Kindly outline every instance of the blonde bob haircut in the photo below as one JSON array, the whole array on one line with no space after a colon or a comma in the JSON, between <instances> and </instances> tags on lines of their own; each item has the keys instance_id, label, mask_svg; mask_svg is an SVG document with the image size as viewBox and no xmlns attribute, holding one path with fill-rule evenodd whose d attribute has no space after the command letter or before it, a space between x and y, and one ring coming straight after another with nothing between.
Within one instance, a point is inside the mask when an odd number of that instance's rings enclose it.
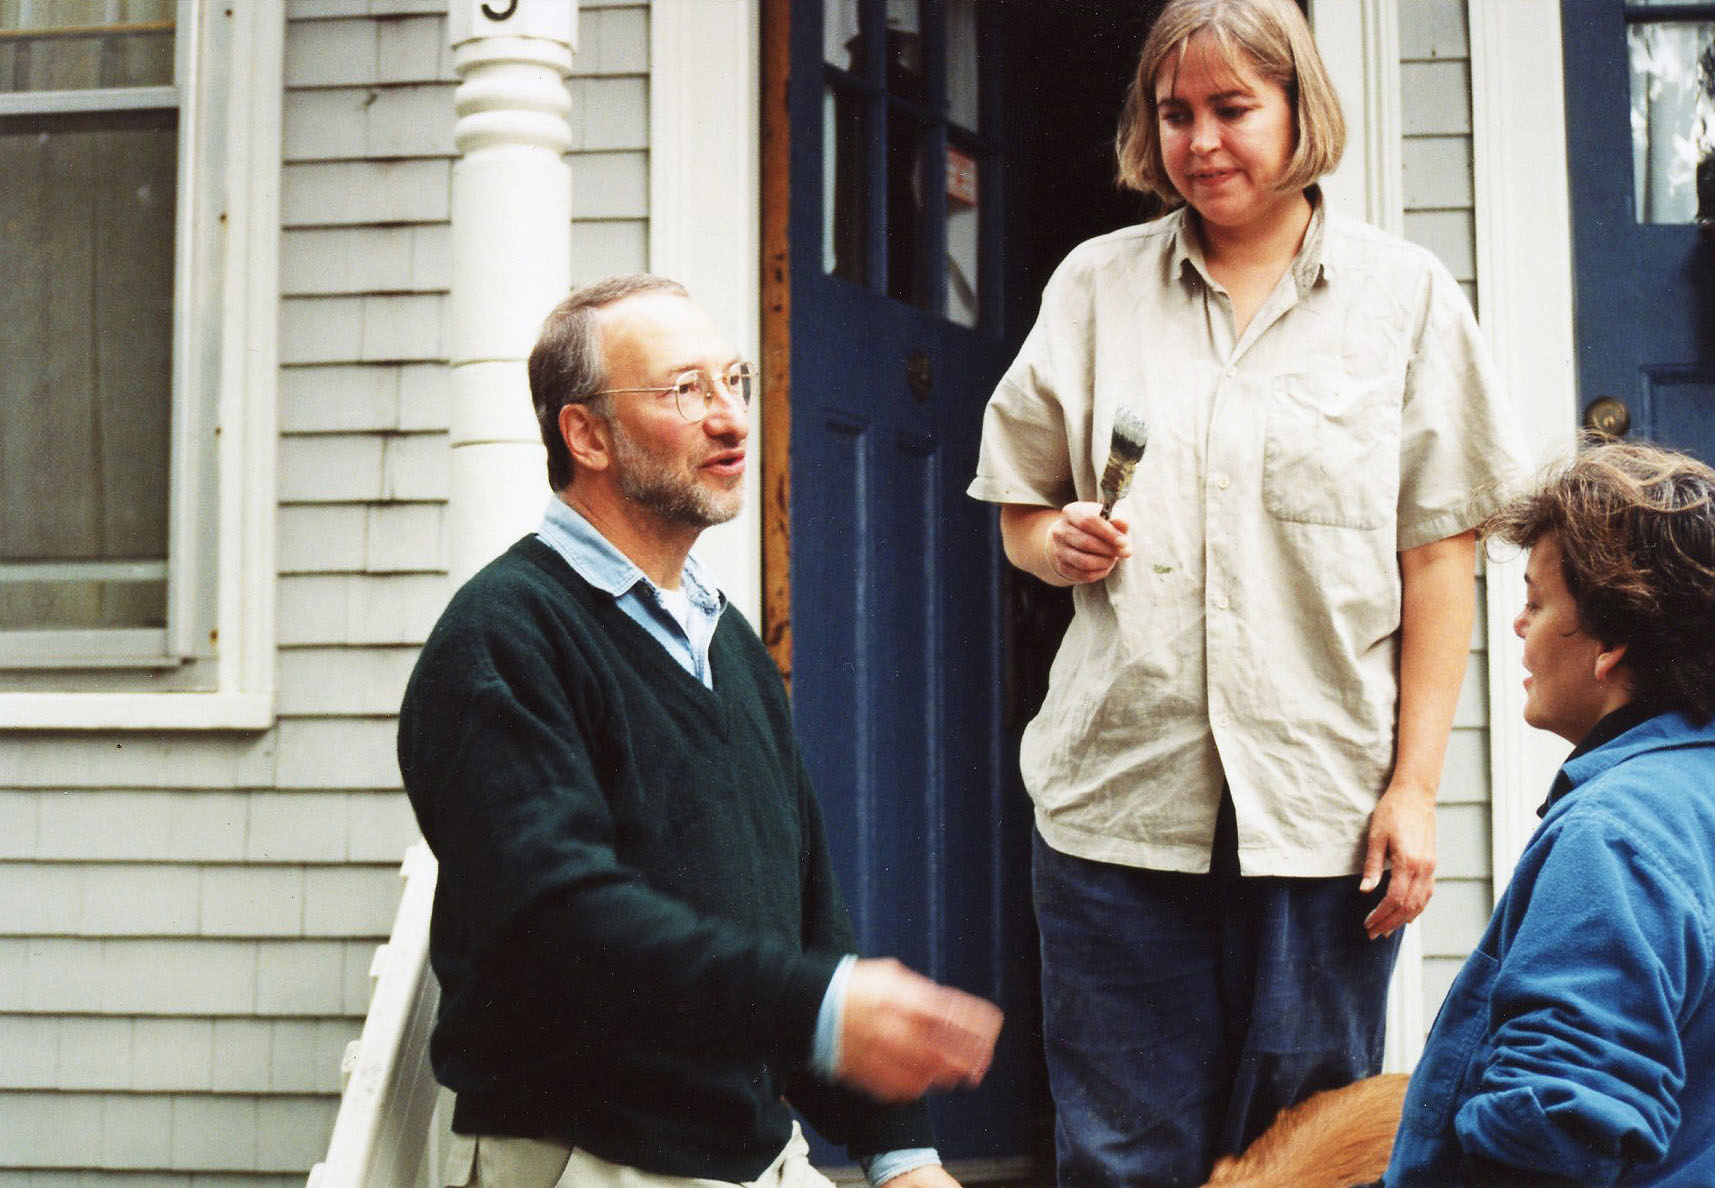
<instances>
[{"instance_id":1,"label":"blonde bob haircut","mask_svg":"<svg viewBox=\"0 0 1715 1188\"><path fill-rule=\"evenodd\" d=\"M1304 189L1337 166L1345 147L1346 127L1340 103L1305 19L1295 0L1170 0L1147 36L1122 112L1116 143L1120 184L1131 189L1158 195L1175 207L1184 201L1169 179L1162 156L1155 101L1155 80L1164 67L1173 69L1192 37L1204 32L1228 67L1245 65L1282 87L1294 109L1296 142L1279 185L1280 192Z\"/></svg>"}]
</instances>

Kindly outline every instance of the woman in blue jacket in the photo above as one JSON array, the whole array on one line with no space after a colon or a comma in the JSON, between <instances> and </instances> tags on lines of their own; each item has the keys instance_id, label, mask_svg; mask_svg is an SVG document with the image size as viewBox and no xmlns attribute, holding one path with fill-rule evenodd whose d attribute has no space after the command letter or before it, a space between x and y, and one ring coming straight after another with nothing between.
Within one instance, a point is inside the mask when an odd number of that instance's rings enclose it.
<instances>
[{"instance_id":1,"label":"woman in blue jacket","mask_svg":"<svg viewBox=\"0 0 1715 1188\"><path fill-rule=\"evenodd\" d=\"M1715 471L1685 456L1646 446L1612 444L1594 448L1489 520L1484 534L1528 548L1527 601L1514 626L1524 642L1526 721L1576 743L1540 811L1542 819L1485 934L1448 994L1409 1089L1386 1181L1389 1188L1456 1184L1715 1185L1715 722Z\"/></svg>"}]
</instances>

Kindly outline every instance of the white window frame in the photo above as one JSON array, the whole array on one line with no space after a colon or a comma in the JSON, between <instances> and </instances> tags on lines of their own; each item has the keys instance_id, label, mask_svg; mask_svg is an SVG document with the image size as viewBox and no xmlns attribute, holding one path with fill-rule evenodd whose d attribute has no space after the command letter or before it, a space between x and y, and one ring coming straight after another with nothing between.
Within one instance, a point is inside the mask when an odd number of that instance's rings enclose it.
<instances>
[{"instance_id":1,"label":"white window frame","mask_svg":"<svg viewBox=\"0 0 1715 1188\"><path fill-rule=\"evenodd\" d=\"M169 604L167 631L115 631L8 633L12 657L36 648L44 654L39 671L81 672L77 690L46 689L14 670L0 670L0 728L97 729L262 729L273 724L274 564L279 205L284 8L280 0L180 0L177 87L69 94L55 107L178 106L180 159L174 297L172 499L167 569ZM197 655L196 689L163 690L153 671ZM0 113L46 111L39 94L0 97Z\"/></svg>"}]
</instances>

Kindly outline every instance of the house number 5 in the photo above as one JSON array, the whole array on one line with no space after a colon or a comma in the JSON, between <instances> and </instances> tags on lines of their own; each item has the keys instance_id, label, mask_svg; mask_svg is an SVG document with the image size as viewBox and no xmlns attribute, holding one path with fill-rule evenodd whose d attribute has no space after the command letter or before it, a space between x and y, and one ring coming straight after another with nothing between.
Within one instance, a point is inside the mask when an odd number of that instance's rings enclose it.
<instances>
[{"instance_id":1,"label":"house number 5","mask_svg":"<svg viewBox=\"0 0 1715 1188\"><path fill-rule=\"evenodd\" d=\"M491 4L486 2L481 5L481 12L489 19L497 22L506 20L515 14L518 4L518 0L509 0L503 10L497 11Z\"/></svg>"}]
</instances>

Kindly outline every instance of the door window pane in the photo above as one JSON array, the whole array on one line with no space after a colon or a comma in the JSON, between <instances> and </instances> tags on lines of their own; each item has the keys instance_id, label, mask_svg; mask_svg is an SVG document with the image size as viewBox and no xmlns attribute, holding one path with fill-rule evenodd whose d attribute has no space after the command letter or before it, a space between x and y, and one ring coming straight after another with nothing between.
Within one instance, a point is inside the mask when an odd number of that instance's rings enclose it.
<instances>
[{"instance_id":1,"label":"door window pane","mask_svg":"<svg viewBox=\"0 0 1715 1188\"><path fill-rule=\"evenodd\" d=\"M8 0L0 0L0 92L58 91L170 85L174 82L175 0Z\"/></svg>"},{"instance_id":2,"label":"door window pane","mask_svg":"<svg viewBox=\"0 0 1715 1188\"><path fill-rule=\"evenodd\" d=\"M927 127L899 112L890 112L887 120L886 202L887 286L889 295L899 300L922 306L928 305L923 284L924 242L927 231L924 218L925 190L923 161Z\"/></svg>"},{"instance_id":3,"label":"door window pane","mask_svg":"<svg viewBox=\"0 0 1715 1188\"><path fill-rule=\"evenodd\" d=\"M895 94L919 103L927 100L921 0L887 0L886 53L887 89Z\"/></svg>"},{"instance_id":4,"label":"door window pane","mask_svg":"<svg viewBox=\"0 0 1715 1188\"><path fill-rule=\"evenodd\" d=\"M824 60L837 68L855 73L861 73L863 68L859 0L823 0L823 28Z\"/></svg>"},{"instance_id":5,"label":"door window pane","mask_svg":"<svg viewBox=\"0 0 1715 1188\"><path fill-rule=\"evenodd\" d=\"M979 111L977 19L977 0L949 0L945 9L946 31L948 116L951 122L971 131L979 131Z\"/></svg>"},{"instance_id":6,"label":"door window pane","mask_svg":"<svg viewBox=\"0 0 1715 1188\"><path fill-rule=\"evenodd\" d=\"M165 562L167 551L177 140L177 113L169 111L0 118L0 273L8 282L0 287L0 433L0 629L161 626L165 620Z\"/></svg>"},{"instance_id":7,"label":"door window pane","mask_svg":"<svg viewBox=\"0 0 1715 1188\"><path fill-rule=\"evenodd\" d=\"M824 91L823 132L823 271L858 284L868 283L867 260L868 190L865 166L866 105L862 97L827 87Z\"/></svg>"},{"instance_id":8,"label":"door window pane","mask_svg":"<svg viewBox=\"0 0 1715 1188\"><path fill-rule=\"evenodd\" d=\"M1693 22L1672 21L1634 24L1628 27L1635 206L1639 222L1680 224L1715 216L1715 21Z\"/></svg>"},{"instance_id":9,"label":"door window pane","mask_svg":"<svg viewBox=\"0 0 1715 1188\"><path fill-rule=\"evenodd\" d=\"M946 315L951 320L964 326L975 326L979 319L979 211L981 191L980 165L976 157L950 145L947 151L946 176L947 246L945 274Z\"/></svg>"}]
</instances>

